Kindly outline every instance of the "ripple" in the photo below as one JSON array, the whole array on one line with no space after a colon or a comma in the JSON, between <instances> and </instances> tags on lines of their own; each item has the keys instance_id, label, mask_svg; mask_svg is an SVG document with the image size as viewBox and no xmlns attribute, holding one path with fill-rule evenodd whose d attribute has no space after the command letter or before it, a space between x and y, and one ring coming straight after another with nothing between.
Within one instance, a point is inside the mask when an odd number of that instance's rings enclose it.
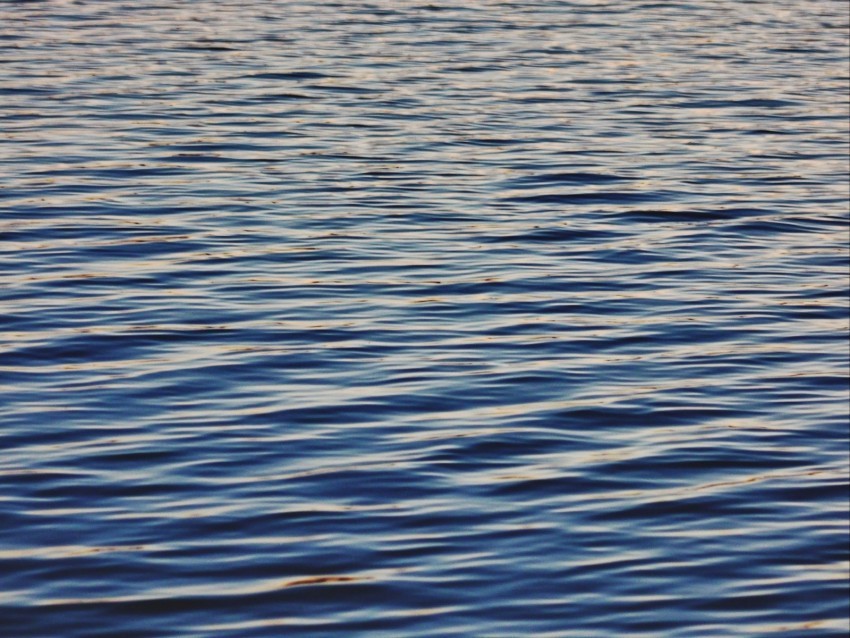
<instances>
[{"instance_id":1,"label":"ripple","mask_svg":"<svg viewBox=\"0 0 850 638\"><path fill-rule=\"evenodd\" d=\"M0 390L0 617L9 636L467 636L620 636L847 635L848 625L847 476L847 18L837 2L601 2L331 3L241 1L71 3L47 0L0 4L3 69L0 144Z\"/></svg>"}]
</instances>

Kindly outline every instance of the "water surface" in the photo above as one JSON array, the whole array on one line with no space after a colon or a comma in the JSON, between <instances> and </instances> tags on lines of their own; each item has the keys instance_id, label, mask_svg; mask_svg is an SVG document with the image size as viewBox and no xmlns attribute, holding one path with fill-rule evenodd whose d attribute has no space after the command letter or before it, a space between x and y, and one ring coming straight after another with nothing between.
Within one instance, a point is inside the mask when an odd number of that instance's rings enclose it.
<instances>
[{"instance_id":1,"label":"water surface","mask_svg":"<svg viewBox=\"0 0 850 638\"><path fill-rule=\"evenodd\" d=\"M350 636L387 637L610 637L845 636L848 629L847 4L830 0L564 1L511 2L166 0L79 2L48 0L0 3L0 633L16 638Z\"/></svg>"}]
</instances>

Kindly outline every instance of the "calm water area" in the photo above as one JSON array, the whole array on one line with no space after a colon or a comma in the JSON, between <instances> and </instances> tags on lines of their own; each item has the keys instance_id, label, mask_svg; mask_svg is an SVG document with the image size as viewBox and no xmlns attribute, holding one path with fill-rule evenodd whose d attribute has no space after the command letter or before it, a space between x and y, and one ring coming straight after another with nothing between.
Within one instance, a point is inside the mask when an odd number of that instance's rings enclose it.
<instances>
[{"instance_id":1,"label":"calm water area","mask_svg":"<svg viewBox=\"0 0 850 638\"><path fill-rule=\"evenodd\" d=\"M313 0L34 0L0 2L0 638L238 638L350 636L360 638L589 638L842 637L850 630L848 460L848 5L845 0Z\"/></svg>"}]
</instances>

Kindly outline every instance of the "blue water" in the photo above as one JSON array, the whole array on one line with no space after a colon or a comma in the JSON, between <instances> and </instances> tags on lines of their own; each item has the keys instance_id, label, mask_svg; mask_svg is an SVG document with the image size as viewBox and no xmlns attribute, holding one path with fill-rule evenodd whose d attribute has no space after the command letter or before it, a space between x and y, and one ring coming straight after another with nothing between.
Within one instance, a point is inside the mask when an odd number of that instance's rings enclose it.
<instances>
[{"instance_id":1,"label":"blue water","mask_svg":"<svg viewBox=\"0 0 850 638\"><path fill-rule=\"evenodd\" d=\"M537 1L48 0L0 4L0 635L8 638L352 636L375 637L844 637L848 629L848 6L843 0Z\"/></svg>"}]
</instances>

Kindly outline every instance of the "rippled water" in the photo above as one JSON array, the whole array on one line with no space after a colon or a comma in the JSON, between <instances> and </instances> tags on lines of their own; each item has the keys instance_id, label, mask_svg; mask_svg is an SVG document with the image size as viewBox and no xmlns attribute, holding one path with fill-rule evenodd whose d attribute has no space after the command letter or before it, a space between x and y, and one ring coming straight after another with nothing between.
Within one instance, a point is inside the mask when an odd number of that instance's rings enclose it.
<instances>
[{"instance_id":1,"label":"rippled water","mask_svg":"<svg viewBox=\"0 0 850 638\"><path fill-rule=\"evenodd\" d=\"M0 4L1 407L0 412L0 635L19 637L312 636L844 636L848 628L847 4L830 0L712 1L417 1L11 1Z\"/></svg>"}]
</instances>

